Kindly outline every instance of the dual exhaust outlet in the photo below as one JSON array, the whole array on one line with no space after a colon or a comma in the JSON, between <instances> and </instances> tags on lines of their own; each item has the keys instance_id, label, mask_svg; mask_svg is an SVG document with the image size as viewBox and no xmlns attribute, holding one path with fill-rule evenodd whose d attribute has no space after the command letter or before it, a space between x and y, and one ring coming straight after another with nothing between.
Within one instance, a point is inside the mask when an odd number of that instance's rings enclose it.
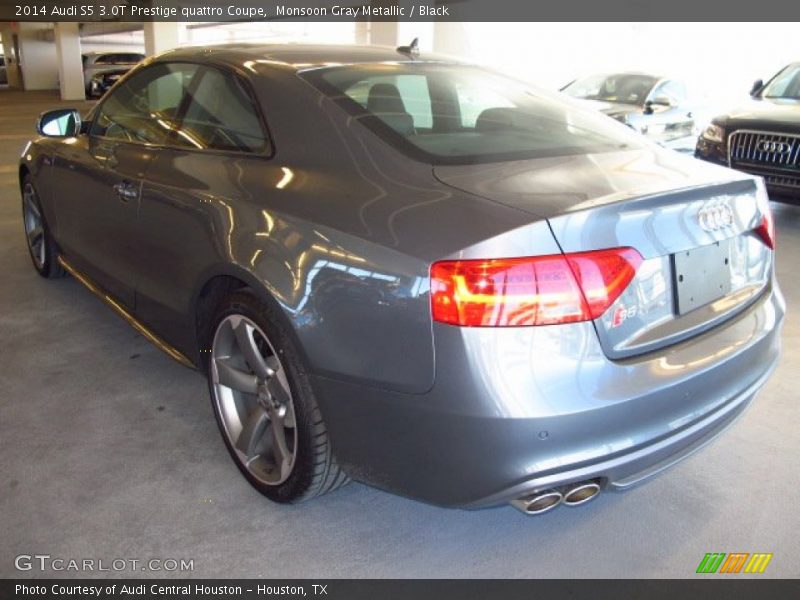
<instances>
[{"instance_id":1,"label":"dual exhaust outlet","mask_svg":"<svg viewBox=\"0 0 800 600\"><path fill-rule=\"evenodd\" d=\"M600 485L594 481L585 481L556 488L542 491L511 501L512 506L528 515L538 515L550 511L562 503L568 506L577 506L587 503L596 497L600 491Z\"/></svg>"}]
</instances>

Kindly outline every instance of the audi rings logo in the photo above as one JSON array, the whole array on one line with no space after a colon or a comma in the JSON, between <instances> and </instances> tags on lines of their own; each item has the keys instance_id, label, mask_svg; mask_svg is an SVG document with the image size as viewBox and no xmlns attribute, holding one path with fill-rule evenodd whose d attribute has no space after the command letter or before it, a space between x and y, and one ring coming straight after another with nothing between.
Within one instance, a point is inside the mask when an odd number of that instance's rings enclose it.
<instances>
[{"instance_id":1,"label":"audi rings logo","mask_svg":"<svg viewBox=\"0 0 800 600\"><path fill-rule=\"evenodd\" d=\"M710 232L719 230L733 225L733 211L727 203L723 202L715 202L703 206L698 212L697 218L702 229Z\"/></svg>"},{"instance_id":2,"label":"audi rings logo","mask_svg":"<svg viewBox=\"0 0 800 600\"><path fill-rule=\"evenodd\" d=\"M791 144L784 142L772 141L768 140L764 140L759 143L759 151L777 154L788 154L791 150Z\"/></svg>"}]
</instances>

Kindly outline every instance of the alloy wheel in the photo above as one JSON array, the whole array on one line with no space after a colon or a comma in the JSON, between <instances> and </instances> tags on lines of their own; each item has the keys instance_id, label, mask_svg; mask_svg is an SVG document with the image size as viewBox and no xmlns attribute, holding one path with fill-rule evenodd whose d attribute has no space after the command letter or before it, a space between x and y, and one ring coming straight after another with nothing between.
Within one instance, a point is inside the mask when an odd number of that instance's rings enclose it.
<instances>
[{"instance_id":1,"label":"alloy wheel","mask_svg":"<svg viewBox=\"0 0 800 600\"><path fill-rule=\"evenodd\" d=\"M36 191L31 183L26 183L23 189L23 214L26 237L29 249L37 269L41 270L44 268L46 257L46 242L42 214L37 202Z\"/></svg>"},{"instance_id":2,"label":"alloy wheel","mask_svg":"<svg viewBox=\"0 0 800 600\"><path fill-rule=\"evenodd\" d=\"M227 439L237 458L252 476L264 484L278 486L292 474L297 454L297 430L293 399L285 370L274 347L262 329L250 319L242 315L234 314L226 317L220 322L214 336L211 353L212 386L216 408Z\"/></svg>"}]
</instances>

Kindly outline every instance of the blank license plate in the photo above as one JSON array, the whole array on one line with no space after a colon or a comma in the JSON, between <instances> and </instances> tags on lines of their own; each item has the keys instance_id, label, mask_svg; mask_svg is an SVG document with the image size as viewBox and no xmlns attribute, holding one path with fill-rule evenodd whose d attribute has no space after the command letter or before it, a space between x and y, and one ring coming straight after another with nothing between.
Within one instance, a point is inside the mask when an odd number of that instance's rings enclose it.
<instances>
[{"instance_id":1,"label":"blank license plate","mask_svg":"<svg viewBox=\"0 0 800 600\"><path fill-rule=\"evenodd\" d=\"M678 314L683 314L712 302L730 293L731 289L730 240L724 240L713 244L674 254L673 259L674 286L676 290L677 308Z\"/></svg>"}]
</instances>

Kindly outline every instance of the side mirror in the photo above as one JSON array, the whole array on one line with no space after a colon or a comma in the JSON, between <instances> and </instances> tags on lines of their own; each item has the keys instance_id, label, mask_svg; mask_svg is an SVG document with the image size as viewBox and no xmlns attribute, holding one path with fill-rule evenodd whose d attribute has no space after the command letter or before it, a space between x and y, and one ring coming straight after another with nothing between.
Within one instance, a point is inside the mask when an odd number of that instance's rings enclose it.
<instances>
[{"instance_id":1,"label":"side mirror","mask_svg":"<svg viewBox=\"0 0 800 600\"><path fill-rule=\"evenodd\" d=\"M750 91L750 96L755 97L761 90L764 86L763 79L759 79L754 82L754 83Z\"/></svg>"},{"instance_id":2,"label":"side mirror","mask_svg":"<svg viewBox=\"0 0 800 600\"><path fill-rule=\"evenodd\" d=\"M673 101L670 97L666 96L657 96L652 100L652 104L662 106L668 107L672 107L676 105L675 101Z\"/></svg>"},{"instance_id":3,"label":"side mirror","mask_svg":"<svg viewBox=\"0 0 800 600\"><path fill-rule=\"evenodd\" d=\"M59 109L46 112L41 115L37 123L37 130L40 135L51 137L73 137L79 135L81 128L81 118L79 112L74 109Z\"/></svg>"}]
</instances>

